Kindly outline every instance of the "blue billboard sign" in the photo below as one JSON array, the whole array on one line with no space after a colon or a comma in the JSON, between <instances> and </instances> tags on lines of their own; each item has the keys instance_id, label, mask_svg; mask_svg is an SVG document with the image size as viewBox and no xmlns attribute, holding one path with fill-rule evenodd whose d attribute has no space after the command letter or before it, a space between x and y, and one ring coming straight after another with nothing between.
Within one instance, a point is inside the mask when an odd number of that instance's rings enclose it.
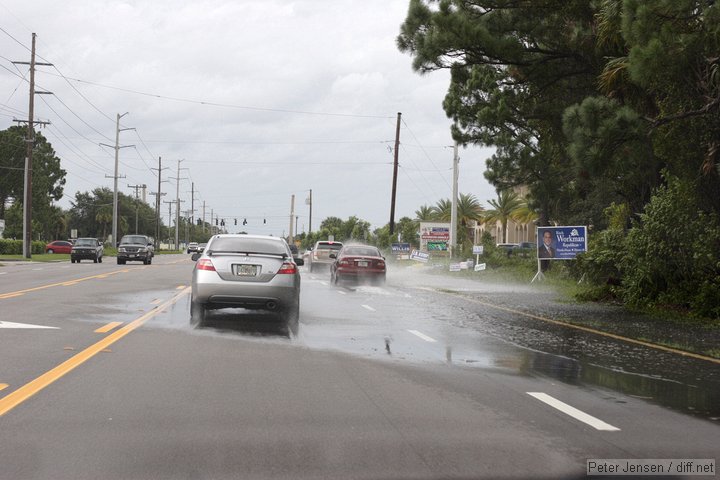
<instances>
[{"instance_id":1,"label":"blue billboard sign","mask_svg":"<svg viewBox=\"0 0 720 480\"><path fill-rule=\"evenodd\" d=\"M392 243L391 246L391 251L394 253L408 253L411 251L411 247L410 243Z\"/></svg>"},{"instance_id":2,"label":"blue billboard sign","mask_svg":"<svg viewBox=\"0 0 720 480\"><path fill-rule=\"evenodd\" d=\"M537 227L538 250L537 255L538 259L551 260L573 260L579 254L587 251L587 227L583 226L559 226L555 227Z\"/></svg>"}]
</instances>

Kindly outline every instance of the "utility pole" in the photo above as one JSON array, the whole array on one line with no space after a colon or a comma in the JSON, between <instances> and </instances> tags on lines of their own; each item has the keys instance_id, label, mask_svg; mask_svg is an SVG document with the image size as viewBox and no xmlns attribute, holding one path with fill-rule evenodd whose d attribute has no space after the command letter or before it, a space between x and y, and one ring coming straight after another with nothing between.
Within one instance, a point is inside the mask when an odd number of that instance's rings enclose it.
<instances>
[{"instance_id":1,"label":"utility pole","mask_svg":"<svg viewBox=\"0 0 720 480\"><path fill-rule=\"evenodd\" d=\"M453 153L453 176L452 193L450 239L450 252L451 258L455 257L457 241L457 213L458 191L458 169L459 171L458 143L455 141Z\"/></svg>"},{"instance_id":2,"label":"utility pole","mask_svg":"<svg viewBox=\"0 0 720 480\"><path fill-rule=\"evenodd\" d=\"M138 225L139 203L139 191L140 189L145 187L145 185L128 185L129 188L134 188L135 190L135 205L136 209L135 228L135 234L138 234Z\"/></svg>"},{"instance_id":3,"label":"utility pole","mask_svg":"<svg viewBox=\"0 0 720 480\"><path fill-rule=\"evenodd\" d=\"M172 223L172 205L177 203L176 200L173 200L169 201L164 201L162 202L168 204L169 212L169 227ZM177 225L175 226L176 230L177 230ZM177 208L179 208L179 203L178 206ZM173 248L176 249L176 248L177 247Z\"/></svg>"},{"instance_id":4,"label":"utility pole","mask_svg":"<svg viewBox=\"0 0 720 480\"><path fill-rule=\"evenodd\" d=\"M203 201L202 215L202 219L203 233L205 233L205 225L206 225L205 221L206 215L206 203L207 202Z\"/></svg>"},{"instance_id":5,"label":"utility pole","mask_svg":"<svg viewBox=\"0 0 720 480\"><path fill-rule=\"evenodd\" d=\"M210 223L210 232L212 236L214 234L213 221L214 209L211 208Z\"/></svg>"},{"instance_id":6,"label":"utility pole","mask_svg":"<svg viewBox=\"0 0 720 480\"><path fill-rule=\"evenodd\" d=\"M180 163L185 160L177 160L177 177L168 177L176 180L176 200L177 204L176 213L175 243L176 250L179 246L179 230L180 213L179 208L180 204L179 189L179 184L181 179L186 179L186 177L180 177L180 170L181 172ZM186 167L184 170L188 170Z\"/></svg>"},{"instance_id":7,"label":"utility pole","mask_svg":"<svg viewBox=\"0 0 720 480\"><path fill-rule=\"evenodd\" d=\"M309 192L308 205L309 203L309 226L308 233L311 233L312 231L312 189L310 189Z\"/></svg>"},{"instance_id":8,"label":"utility pole","mask_svg":"<svg viewBox=\"0 0 720 480\"><path fill-rule=\"evenodd\" d=\"M116 121L116 141L114 146L100 143L100 145L114 148L115 152L114 173L113 177L114 181L113 204L112 246L117 246L118 242L117 236L118 208L118 178L126 178L119 176L118 167L119 169L119 151L121 148L134 147L134 145L119 146L119 131L134 130L134 128L125 128L121 129L119 123L121 118L129 113L128 111L123 114L117 114ZM105 178L110 178L107 174Z\"/></svg>"},{"instance_id":9,"label":"utility pole","mask_svg":"<svg viewBox=\"0 0 720 480\"><path fill-rule=\"evenodd\" d=\"M33 151L35 140L34 124L48 124L51 122L40 122L34 120L34 98L35 94L51 94L51 92L39 91L35 91L35 68L37 65L48 66L53 66L49 63L35 62L36 42L36 34L32 32L32 40L31 57L30 62L26 62L14 61L13 64L22 64L30 66L30 75L29 106L28 122L26 141L26 153L24 173L24 191L23 214L23 256L27 259L31 259L32 250L31 246L32 238L32 173ZM17 122L21 121L13 119Z\"/></svg>"},{"instance_id":10,"label":"utility pole","mask_svg":"<svg viewBox=\"0 0 720 480\"><path fill-rule=\"evenodd\" d=\"M158 168L153 170L158 170L158 188L156 194L156 224L155 247L159 252L160 232L160 210L161 196L167 195L165 193L161 193L162 174L162 170L167 169L167 167L163 168L161 158L160 156L158 159Z\"/></svg>"},{"instance_id":11,"label":"utility pole","mask_svg":"<svg viewBox=\"0 0 720 480\"><path fill-rule=\"evenodd\" d=\"M291 244L293 241L293 223L295 215L294 208L295 200L295 196L293 193L291 196L291 203L290 218L289 227L288 244Z\"/></svg>"},{"instance_id":12,"label":"utility pole","mask_svg":"<svg viewBox=\"0 0 720 480\"><path fill-rule=\"evenodd\" d=\"M391 237L393 235L395 224L394 220L395 212L396 192L397 186L398 166L399 144L400 133L401 117L401 112L398 112L397 117L396 131L394 152L393 175L392 187L391 206L389 229Z\"/></svg>"}]
</instances>

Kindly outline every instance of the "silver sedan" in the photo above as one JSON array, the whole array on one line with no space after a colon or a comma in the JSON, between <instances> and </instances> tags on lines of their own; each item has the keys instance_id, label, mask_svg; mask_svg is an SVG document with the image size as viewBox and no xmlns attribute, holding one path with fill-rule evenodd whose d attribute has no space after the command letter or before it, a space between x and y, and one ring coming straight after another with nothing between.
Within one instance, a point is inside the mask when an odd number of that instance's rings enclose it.
<instances>
[{"instance_id":1,"label":"silver sedan","mask_svg":"<svg viewBox=\"0 0 720 480\"><path fill-rule=\"evenodd\" d=\"M240 308L271 311L280 313L291 331L296 332L299 316L300 276L298 266L303 264L303 259L294 259L288 244L281 238L269 236L234 234L223 234L212 237L202 254L197 253L192 256L196 262L192 279L192 297L191 301L193 322L202 323L205 319L207 310L229 308Z\"/></svg>"}]
</instances>

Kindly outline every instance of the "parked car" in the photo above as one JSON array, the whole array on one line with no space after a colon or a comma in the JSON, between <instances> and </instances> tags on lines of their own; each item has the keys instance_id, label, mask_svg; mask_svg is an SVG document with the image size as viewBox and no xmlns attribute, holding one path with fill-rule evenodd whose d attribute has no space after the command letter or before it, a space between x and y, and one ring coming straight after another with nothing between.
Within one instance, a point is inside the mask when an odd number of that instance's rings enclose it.
<instances>
[{"instance_id":1,"label":"parked car","mask_svg":"<svg viewBox=\"0 0 720 480\"><path fill-rule=\"evenodd\" d=\"M329 257L331 253L337 253L343 247L343 243L332 241L318 241L308 256L309 264L309 268L311 272L321 268L329 267L335 260Z\"/></svg>"},{"instance_id":2,"label":"parked car","mask_svg":"<svg viewBox=\"0 0 720 480\"><path fill-rule=\"evenodd\" d=\"M60 241L54 241L47 244L45 248L45 252L51 254L55 253L64 254L70 254L72 247L72 243L68 241L64 241L58 240Z\"/></svg>"},{"instance_id":3,"label":"parked car","mask_svg":"<svg viewBox=\"0 0 720 480\"><path fill-rule=\"evenodd\" d=\"M239 234L223 234L213 236L202 254L196 252L192 257L196 262L192 277L191 312L193 322L204 323L207 310L231 308L241 308L277 312L281 315L289 330L296 334L298 325L301 279L298 266L303 264L303 259L294 259L288 244L282 238L270 236Z\"/></svg>"},{"instance_id":4,"label":"parked car","mask_svg":"<svg viewBox=\"0 0 720 480\"><path fill-rule=\"evenodd\" d=\"M71 252L71 263L78 263L83 259L90 259L94 261L94 263L102 263L102 261L104 250L102 243L96 238L78 238L73 245Z\"/></svg>"},{"instance_id":5,"label":"parked car","mask_svg":"<svg viewBox=\"0 0 720 480\"><path fill-rule=\"evenodd\" d=\"M537 244L533 242L520 242L516 248L515 247L514 252L524 257L534 256L537 252Z\"/></svg>"},{"instance_id":6,"label":"parked car","mask_svg":"<svg viewBox=\"0 0 720 480\"><path fill-rule=\"evenodd\" d=\"M151 264L154 253L154 248L152 240L148 236L142 235L125 235L122 238L118 247L117 256L117 264L124 264L128 261L141 261L146 265Z\"/></svg>"},{"instance_id":7,"label":"parked car","mask_svg":"<svg viewBox=\"0 0 720 480\"><path fill-rule=\"evenodd\" d=\"M515 249L518 247L518 243L499 243L495 245L502 251L504 251L507 256L510 257Z\"/></svg>"},{"instance_id":8,"label":"parked car","mask_svg":"<svg viewBox=\"0 0 720 480\"><path fill-rule=\"evenodd\" d=\"M198 250L198 243L196 242L191 242L188 244L187 251L188 254L197 252Z\"/></svg>"},{"instance_id":9,"label":"parked car","mask_svg":"<svg viewBox=\"0 0 720 480\"><path fill-rule=\"evenodd\" d=\"M354 280L369 280L375 283L384 284L386 277L386 263L384 257L377 247L361 245L346 245L339 252L330 254L330 258L334 260L330 267L331 275L331 283L337 284L343 280L353 279Z\"/></svg>"}]
</instances>

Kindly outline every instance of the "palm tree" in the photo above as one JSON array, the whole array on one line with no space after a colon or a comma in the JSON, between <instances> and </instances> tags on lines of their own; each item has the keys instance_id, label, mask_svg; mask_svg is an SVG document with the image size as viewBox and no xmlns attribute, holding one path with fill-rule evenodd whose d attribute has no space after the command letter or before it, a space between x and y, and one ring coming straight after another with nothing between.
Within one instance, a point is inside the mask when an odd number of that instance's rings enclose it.
<instances>
[{"instance_id":1,"label":"palm tree","mask_svg":"<svg viewBox=\"0 0 720 480\"><path fill-rule=\"evenodd\" d=\"M459 242L457 243L464 243L467 239L472 237L471 231L474 227L472 222L481 221L483 217L483 208L475 196L471 194L461 194L460 192L457 205L457 217L459 225L459 231L463 236L458 238Z\"/></svg>"},{"instance_id":2,"label":"palm tree","mask_svg":"<svg viewBox=\"0 0 720 480\"><path fill-rule=\"evenodd\" d=\"M490 223L501 222L503 234L502 243L507 243L507 224L509 219L515 219L517 214L527 205L518 195L515 191L509 190L503 190L498 193L498 200L491 199L487 202L494 208L486 211L483 218L485 222Z\"/></svg>"},{"instance_id":3,"label":"palm tree","mask_svg":"<svg viewBox=\"0 0 720 480\"><path fill-rule=\"evenodd\" d=\"M433 220L448 222L451 221L452 202L448 199L442 199L437 202L435 206L431 207L434 213Z\"/></svg>"},{"instance_id":4,"label":"palm tree","mask_svg":"<svg viewBox=\"0 0 720 480\"><path fill-rule=\"evenodd\" d=\"M106 229L107 225L111 223L113 218L112 212L111 208L107 206L102 206L98 211L95 217L95 221L101 225L103 230L102 240L105 241L107 238L106 233Z\"/></svg>"},{"instance_id":5,"label":"palm tree","mask_svg":"<svg viewBox=\"0 0 720 480\"><path fill-rule=\"evenodd\" d=\"M419 209L414 212L416 216L415 220L419 222L426 221L430 221L434 220L434 208L426 205L422 205Z\"/></svg>"}]
</instances>

